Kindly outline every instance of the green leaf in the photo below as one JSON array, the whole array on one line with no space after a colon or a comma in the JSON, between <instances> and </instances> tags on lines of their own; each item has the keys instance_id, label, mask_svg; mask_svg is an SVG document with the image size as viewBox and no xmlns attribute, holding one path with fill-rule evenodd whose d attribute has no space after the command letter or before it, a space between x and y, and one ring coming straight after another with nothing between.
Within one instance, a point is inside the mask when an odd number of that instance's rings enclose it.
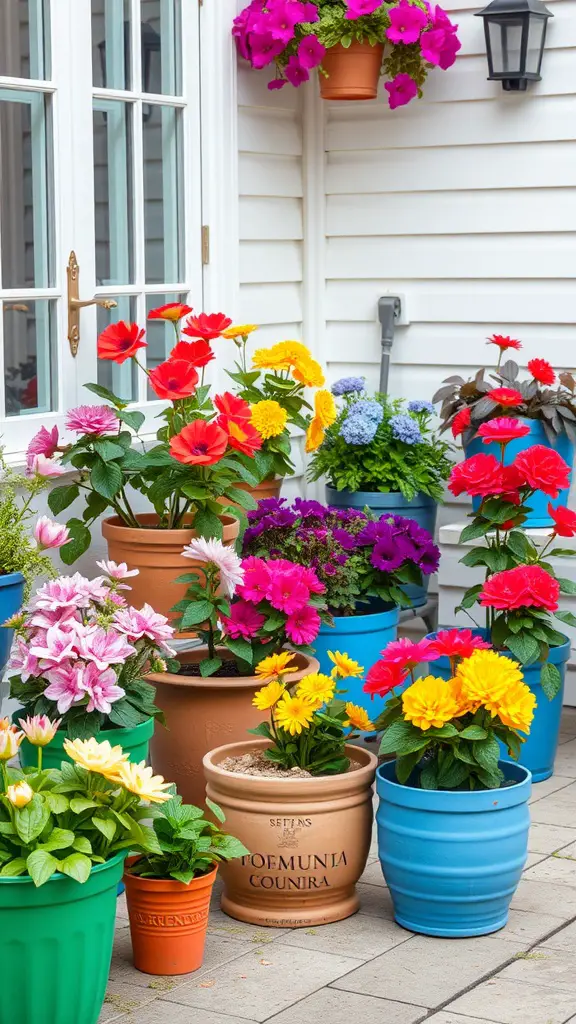
<instances>
[{"instance_id":1,"label":"green leaf","mask_svg":"<svg viewBox=\"0 0 576 1024\"><path fill-rule=\"evenodd\" d=\"M475 547L466 553L460 560L461 563L469 567L475 567L479 565L487 565L487 560L488 548L484 547Z\"/></svg>"},{"instance_id":2,"label":"green leaf","mask_svg":"<svg viewBox=\"0 0 576 1024\"><path fill-rule=\"evenodd\" d=\"M572 612L565 610L559 610L554 613L555 617L559 619L563 622L571 626L576 627L576 616Z\"/></svg>"},{"instance_id":3,"label":"green leaf","mask_svg":"<svg viewBox=\"0 0 576 1024\"><path fill-rule=\"evenodd\" d=\"M223 663L221 658L215 657L213 658L208 658L203 660L199 663L200 673L203 678L209 677L219 670Z\"/></svg>"},{"instance_id":4,"label":"green leaf","mask_svg":"<svg viewBox=\"0 0 576 1024\"><path fill-rule=\"evenodd\" d=\"M562 684L562 679L561 674L556 665L546 661L542 666L540 679L543 691L548 700L554 699L560 691Z\"/></svg>"},{"instance_id":5,"label":"green leaf","mask_svg":"<svg viewBox=\"0 0 576 1024\"><path fill-rule=\"evenodd\" d=\"M60 862L47 851L37 850L32 853L27 857L26 864L28 872L37 888L47 882L52 875L60 870L61 866Z\"/></svg>"},{"instance_id":6,"label":"green leaf","mask_svg":"<svg viewBox=\"0 0 576 1024\"><path fill-rule=\"evenodd\" d=\"M431 761L420 774L420 780L421 788L425 790L438 790L437 767L435 761Z\"/></svg>"},{"instance_id":7,"label":"green leaf","mask_svg":"<svg viewBox=\"0 0 576 1024\"><path fill-rule=\"evenodd\" d=\"M507 545L516 556L523 561L526 561L528 557L533 551L533 546L523 532L519 530L513 530L508 534Z\"/></svg>"},{"instance_id":8,"label":"green leaf","mask_svg":"<svg viewBox=\"0 0 576 1024\"><path fill-rule=\"evenodd\" d=\"M226 498L230 501L238 504L243 508L247 510L253 510L258 507L258 503L251 494L246 491L233 487L227 487L225 494Z\"/></svg>"},{"instance_id":9,"label":"green leaf","mask_svg":"<svg viewBox=\"0 0 576 1024\"><path fill-rule=\"evenodd\" d=\"M483 584L478 584L468 589L465 593L458 610L471 608L476 602L479 595L483 588Z\"/></svg>"},{"instance_id":10,"label":"green leaf","mask_svg":"<svg viewBox=\"0 0 576 1024\"><path fill-rule=\"evenodd\" d=\"M395 770L397 780L402 784L406 784L412 773L422 756L424 750L417 750L396 759Z\"/></svg>"},{"instance_id":11,"label":"green leaf","mask_svg":"<svg viewBox=\"0 0 576 1024\"><path fill-rule=\"evenodd\" d=\"M459 733L459 738L469 740L482 740L486 739L488 734L486 730L477 725L471 724Z\"/></svg>"},{"instance_id":12,"label":"green leaf","mask_svg":"<svg viewBox=\"0 0 576 1024\"><path fill-rule=\"evenodd\" d=\"M560 586L560 592L567 594L576 594L576 583L571 580L564 578L557 577L558 582Z\"/></svg>"},{"instance_id":13,"label":"green leaf","mask_svg":"<svg viewBox=\"0 0 576 1024\"><path fill-rule=\"evenodd\" d=\"M69 800L65 795L49 791L45 791L43 794L45 801L53 814L61 814L66 812L69 807Z\"/></svg>"},{"instance_id":14,"label":"green leaf","mask_svg":"<svg viewBox=\"0 0 576 1024\"><path fill-rule=\"evenodd\" d=\"M50 834L48 840L40 845L38 848L48 852L66 849L72 845L75 837L73 832L69 830L60 828L54 828Z\"/></svg>"},{"instance_id":15,"label":"green leaf","mask_svg":"<svg viewBox=\"0 0 576 1024\"><path fill-rule=\"evenodd\" d=\"M470 773L470 769L468 765L461 760L456 760L447 766L446 770L438 772L438 783L441 788L446 789L454 789L461 785L468 777Z\"/></svg>"},{"instance_id":16,"label":"green leaf","mask_svg":"<svg viewBox=\"0 0 576 1024\"><path fill-rule=\"evenodd\" d=\"M17 877L23 875L27 869L27 863L25 859L21 857L16 857L5 863L0 871L0 877Z\"/></svg>"},{"instance_id":17,"label":"green leaf","mask_svg":"<svg viewBox=\"0 0 576 1024\"><path fill-rule=\"evenodd\" d=\"M206 601L197 601L189 603L183 614L180 628L183 630L203 622L210 618L213 612L213 607L211 603Z\"/></svg>"},{"instance_id":18,"label":"green leaf","mask_svg":"<svg viewBox=\"0 0 576 1024\"><path fill-rule=\"evenodd\" d=\"M118 409L122 409L129 404L129 400L122 399L118 398L115 394L104 386L92 383L84 384L85 388L100 397L108 401Z\"/></svg>"},{"instance_id":19,"label":"green leaf","mask_svg":"<svg viewBox=\"0 0 576 1024\"><path fill-rule=\"evenodd\" d=\"M110 842L112 842L116 834L116 823L110 818L105 818L97 816L93 816L91 820L93 824L105 837Z\"/></svg>"},{"instance_id":20,"label":"green leaf","mask_svg":"<svg viewBox=\"0 0 576 1024\"><path fill-rule=\"evenodd\" d=\"M206 487L199 484L185 483L181 488L183 494L187 497L193 500L206 500L207 494Z\"/></svg>"},{"instance_id":21,"label":"green leaf","mask_svg":"<svg viewBox=\"0 0 576 1024\"><path fill-rule=\"evenodd\" d=\"M67 525L69 530L70 539L60 550L60 555L62 562L67 565L71 565L83 554L87 551L91 543L91 534L88 528L84 523L77 519L73 519L68 521Z\"/></svg>"},{"instance_id":22,"label":"green leaf","mask_svg":"<svg viewBox=\"0 0 576 1024\"><path fill-rule=\"evenodd\" d=\"M70 810L75 814L80 814L86 810L99 807L98 803L87 798L77 797L79 798L73 798L70 802Z\"/></svg>"},{"instance_id":23,"label":"green leaf","mask_svg":"<svg viewBox=\"0 0 576 1024\"><path fill-rule=\"evenodd\" d=\"M90 856L92 853L92 845L89 839L86 836L80 835L75 838L73 845L73 849L78 852Z\"/></svg>"},{"instance_id":24,"label":"green leaf","mask_svg":"<svg viewBox=\"0 0 576 1024\"><path fill-rule=\"evenodd\" d=\"M428 744L428 737L414 727L410 722L401 719L392 723L383 734L379 751L379 755L397 753L400 757L422 749Z\"/></svg>"},{"instance_id":25,"label":"green leaf","mask_svg":"<svg viewBox=\"0 0 576 1024\"><path fill-rule=\"evenodd\" d=\"M460 536L460 543L464 543L486 535L492 528L492 524L484 522L475 522L465 527Z\"/></svg>"},{"instance_id":26,"label":"green leaf","mask_svg":"<svg viewBox=\"0 0 576 1024\"><path fill-rule=\"evenodd\" d=\"M218 515L206 508L197 508L194 518L194 527L199 535L208 539L213 538L222 540L223 528L221 520Z\"/></svg>"},{"instance_id":27,"label":"green leaf","mask_svg":"<svg viewBox=\"0 0 576 1024\"><path fill-rule=\"evenodd\" d=\"M510 634L506 640L506 646L524 666L530 664L538 660L540 655L540 644L533 636L526 632L523 632L515 636Z\"/></svg>"},{"instance_id":28,"label":"green leaf","mask_svg":"<svg viewBox=\"0 0 576 1024\"><path fill-rule=\"evenodd\" d=\"M50 819L50 811L40 794L35 793L31 801L23 808L15 809L14 818L14 822L17 833L23 844L28 845L38 838Z\"/></svg>"},{"instance_id":29,"label":"green leaf","mask_svg":"<svg viewBox=\"0 0 576 1024\"><path fill-rule=\"evenodd\" d=\"M95 491L102 496L108 499L112 499L121 490L123 483L123 478L122 471L116 462L104 462L100 457L96 462L91 472L91 484Z\"/></svg>"},{"instance_id":30,"label":"green leaf","mask_svg":"<svg viewBox=\"0 0 576 1024\"><path fill-rule=\"evenodd\" d=\"M82 853L76 852L71 854L63 860L59 862L59 868L60 872L67 875L80 883L86 882L90 875L92 867L91 860Z\"/></svg>"},{"instance_id":31,"label":"green leaf","mask_svg":"<svg viewBox=\"0 0 576 1024\"><path fill-rule=\"evenodd\" d=\"M486 554L486 564L491 571L495 573L505 570L508 566L508 558L505 552L495 549L487 549Z\"/></svg>"},{"instance_id":32,"label":"green leaf","mask_svg":"<svg viewBox=\"0 0 576 1024\"><path fill-rule=\"evenodd\" d=\"M221 808L214 802L210 798L206 797L206 804L219 822L223 823L226 819L225 815Z\"/></svg>"},{"instance_id":33,"label":"green leaf","mask_svg":"<svg viewBox=\"0 0 576 1024\"><path fill-rule=\"evenodd\" d=\"M130 729L142 724L150 718L149 714L138 710L125 698L113 703L109 716L111 722L124 728Z\"/></svg>"},{"instance_id":34,"label":"green leaf","mask_svg":"<svg viewBox=\"0 0 576 1024\"><path fill-rule=\"evenodd\" d=\"M137 433L145 420L145 416L142 412L134 410L135 411L127 411L123 410L119 412L119 419L134 431Z\"/></svg>"},{"instance_id":35,"label":"green leaf","mask_svg":"<svg viewBox=\"0 0 576 1024\"><path fill-rule=\"evenodd\" d=\"M500 755L500 750L497 739L492 735L485 739L474 743L472 748L473 754L478 764L486 771L491 774L497 773L498 767L498 763Z\"/></svg>"},{"instance_id":36,"label":"green leaf","mask_svg":"<svg viewBox=\"0 0 576 1024\"><path fill-rule=\"evenodd\" d=\"M79 488L77 484L69 484L71 485L57 487L50 491L47 498L48 505L53 514L57 515L72 504L79 495Z\"/></svg>"},{"instance_id":37,"label":"green leaf","mask_svg":"<svg viewBox=\"0 0 576 1024\"><path fill-rule=\"evenodd\" d=\"M251 665L253 661L253 654L252 647L249 641L241 638L235 639L226 637L225 642L227 649L233 653L237 657Z\"/></svg>"}]
</instances>

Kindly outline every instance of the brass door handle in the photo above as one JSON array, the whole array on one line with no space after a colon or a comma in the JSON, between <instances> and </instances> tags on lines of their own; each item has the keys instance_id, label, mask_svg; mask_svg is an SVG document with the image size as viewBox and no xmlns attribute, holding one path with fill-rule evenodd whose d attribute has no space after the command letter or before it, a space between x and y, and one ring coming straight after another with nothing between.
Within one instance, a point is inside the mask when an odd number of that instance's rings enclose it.
<instances>
[{"instance_id":1,"label":"brass door handle","mask_svg":"<svg viewBox=\"0 0 576 1024\"><path fill-rule=\"evenodd\" d=\"M76 357L80 341L80 312L82 308L94 305L107 309L111 309L117 307L117 301L110 299L103 299L79 300L79 265L74 251L71 251L67 268L68 294L68 338L72 355Z\"/></svg>"}]
</instances>

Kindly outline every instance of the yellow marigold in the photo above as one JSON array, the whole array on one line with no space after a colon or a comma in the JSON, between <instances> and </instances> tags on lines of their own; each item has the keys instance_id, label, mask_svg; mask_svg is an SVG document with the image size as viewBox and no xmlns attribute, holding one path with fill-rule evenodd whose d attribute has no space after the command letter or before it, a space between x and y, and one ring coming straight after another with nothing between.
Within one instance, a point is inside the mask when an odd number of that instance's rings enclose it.
<instances>
[{"instance_id":1,"label":"yellow marigold","mask_svg":"<svg viewBox=\"0 0 576 1024\"><path fill-rule=\"evenodd\" d=\"M278 726L293 736L301 733L304 729L308 729L313 718L314 708L310 701L299 695L291 696L286 693L275 707L274 718Z\"/></svg>"},{"instance_id":2,"label":"yellow marigold","mask_svg":"<svg viewBox=\"0 0 576 1024\"><path fill-rule=\"evenodd\" d=\"M307 430L306 437L306 442L305 449L306 453L311 453L317 450L323 442L325 435L324 429L316 418L313 418Z\"/></svg>"},{"instance_id":3,"label":"yellow marigold","mask_svg":"<svg viewBox=\"0 0 576 1024\"><path fill-rule=\"evenodd\" d=\"M319 363L311 357L299 359L292 372L294 379L309 387L322 387L325 382L325 376Z\"/></svg>"},{"instance_id":4,"label":"yellow marigold","mask_svg":"<svg viewBox=\"0 0 576 1024\"><path fill-rule=\"evenodd\" d=\"M453 695L458 705L459 709L458 713L455 717L461 717L467 713L475 711L479 705L475 702L469 699L463 688L462 680L457 677L449 680Z\"/></svg>"},{"instance_id":5,"label":"yellow marigold","mask_svg":"<svg viewBox=\"0 0 576 1024\"><path fill-rule=\"evenodd\" d=\"M266 439L280 435L286 428L288 418L288 414L277 401L271 400L264 400L254 404L251 408L251 423L264 439Z\"/></svg>"},{"instance_id":6,"label":"yellow marigold","mask_svg":"<svg viewBox=\"0 0 576 1024\"><path fill-rule=\"evenodd\" d=\"M130 792L151 803L161 803L170 799L173 793L164 791L171 788L172 784L165 782L162 776L153 774L153 768L146 765L145 760L139 763L125 762L119 765L113 781L118 781Z\"/></svg>"},{"instance_id":7,"label":"yellow marigold","mask_svg":"<svg viewBox=\"0 0 576 1024\"><path fill-rule=\"evenodd\" d=\"M311 673L303 678L298 685L296 692L298 696L307 699L316 709L331 700L334 695L334 690L335 686L334 681L328 676L321 673Z\"/></svg>"},{"instance_id":8,"label":"yellow marigold","mask_svg":"<svg viewBox=\"0 0 576 1024\"><path fill-rule=\"evenodd\" d=\"M402 702L404 718L423 731L427 730L432 727L438 728L458 716L459 706L454 696L453 688L450 683L443 679L431 676L426 676L416 680L402 695Z\"/></svg>"},{"instance_id":9,"label":"yellow marigold","mask_svg":"<svg viewBox=\"0 0 576 1024\"><path fill-rule=\"evenodd\" d=\"M364 668L356 661L351 658L345 653L337 651L336 652L328 651L328 656L334 665L331 674L333 678L339 677L343 679L353 677L362 677L364 673Z\"/></svg>"},{"instance_id":10,"label":"yellow marigold","mask_svg":"<svg viewBox=\"0 0 576 1024\"><path fill-rule=\"evenodd\" d=\"M462 697L476 708L483 706L491 712L496 709L500 700L510 688L523 680L523 675L517 663L493 650L477 650L468 658L463 660L457 668L456 677L461 683Z\"/></svg>"},{"instance_id":11,"label":"yellow marigold","mask_svg":"<svg viewBox=\"0 0 576 1024\"><path fill-rule=\"evenodd\" d=\"M347 718L344 722L344 726L350 726L361 731L370 731L375 728L369 717L365 709L351 703L347 703L345 707Z\"/></svg>"},{"instance_id":12,"label":"yellow marigold","mask_svg":"<svg viewBox=\"0 0 576 1024\"><path fill-rule=\"evenodd\" d=\"M234 340L239 337L243 337L245 338L258 329L258 325L248 324L243 325L231 326L222 332L223 337L230 340Z\"/></svg>"},{"instance_id":13,"label":"yellow marigold","mask_svg":"<svg viewBox=\"0 0 576 1024\"><path fill-rule=\"evenodd\" d=\"M86 740L76 739L72 741L66 738L63 745L65 752L73 761L89 771L95 772L109 777L115 774L121 764L125 763L128 759L128 754L125 754L119 745L112 747L108 741L98 742L94 736Z\"/></svg>"},{"instance_id":14,"label":"yellow marigold","mask_svg":"<svg viewBox=\"0 0 576 1024\"><path fill-rule=\"evenodd\" d=\"M316 392L314 400L315 418L319 421L324 428L331 426L335 421L337 417L337 410L335 400L331 392L324 390L320 390Z\"/></svg>"},{"instance_id":15,"label":"yellow marigold","mask_svg":"<svg viewBox=\"0 0 576 1024\"><path fill-rule=\"evenodd\" d=\"M516 682L510 686L491 711L492 717L498 716L504 725L528 734L534 715L534 710L537 706L536 697L525 682Z\"/></svg>"},{"instance_id":16,"label":"yellow marigold","mask_svg":"<svg viewBox=\"0 0 576 1024\"><path fill-rule=\"evenodd\" d=\"M287 651L283 651L278 654L273 654L261 660L256 667L255 672L258 677L263 678L273 677L296 671L297 667L294 653Z\"/></svg>"},{"instance_id":17,"label":"yellow marigold","mask_svg":"<svg viewBox=\"0 0 576 1024\"><path fill-rule=\"evenodd\" d=\"M300 360L310 359L310 354L307 348L302 343L295 341L280 342L269 348L255 350L252 361L254 367L268 369L289 370Z\"/></svg>"},{"instance_id":18,"label":"yellow marigold","mask_svg":"<svg viewBox=\"0 0 576 1024\"><path fill-rule=\"evenodd\" d=\"M264 711L269 710L278 702L285 692L285 686L281 681L274 680L257 691L251 703L259 710Z\"/></svg>"}]
</instances>

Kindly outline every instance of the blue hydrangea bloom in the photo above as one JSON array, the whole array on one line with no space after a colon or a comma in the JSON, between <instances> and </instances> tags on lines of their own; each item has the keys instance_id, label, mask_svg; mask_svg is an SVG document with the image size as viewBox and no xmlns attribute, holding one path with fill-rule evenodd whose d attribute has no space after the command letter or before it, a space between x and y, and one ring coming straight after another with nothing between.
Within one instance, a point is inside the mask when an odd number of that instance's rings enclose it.
<instances>
[{"instance_id":1,"label":"blue hydrangea bloom","mask_svg":"<svg viewBox=\"0 0 576 1024\"><path fill-rule=\"evenodd\" d=\"M334 396L341 396L350 393L363 391L365 388L365 377L344 377L335 382L331 387L331 391Z\"/></svg>"},{"instance_id":2,"label":"blue hydrangea bloom","mask_svg":"<svg viewBox=\"0 0 576 1024\"><path fill-rule=\"evenodd\" d=\"M371 443L376 433L378 425L374 419L369 419L363 416L350 414L344 419L340 432L347 444L359 445Z\"/></svg>"},{"instance_id":3,"label":"blue hydrangea bloom","mask_svg":"<svg viewBox=\"0 0 576 1024\"><path fill-rule=\"evenodd\" d=\"M394 438L410 445L421 443L424 441L418 425L409 415L403 414L398 414L391 417L389 422L392 428Z\"/></svg>"},{"instance_id":4,"label":"blue hydrangea bloom","mask_svg":"<svg viewBox=\"0 0 576 1024\"><path fill-rule=\"evenodd\" d=\"M349 412L349 416L359 416L368 420L372 421L377 425L383 420L384 412L382 405L374 399L361 399L352 405Z\"/></svg>"},{"instance_id":5,"label":"blue hydrangea bloom","mask_svg":"<svg viewBox=\"0 0 576 1024\"><path fill-rule=\"evenodd\" d=\"M432 403L428 401L422 400L413 400L408 403L408 411L416 413L422 412L426 412L432 414L435 412L434 407Z\"/></svg>"}]
</instances>

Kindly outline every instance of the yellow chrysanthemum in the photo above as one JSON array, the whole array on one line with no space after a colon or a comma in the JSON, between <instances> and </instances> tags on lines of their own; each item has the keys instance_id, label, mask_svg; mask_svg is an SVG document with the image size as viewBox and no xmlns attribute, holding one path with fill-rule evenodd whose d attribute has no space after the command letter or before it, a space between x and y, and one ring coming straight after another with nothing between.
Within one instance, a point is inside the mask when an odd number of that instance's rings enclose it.
<instances>
[{"instance_id":1,"label":"yellow chrysanthemum","mask_svg":"<svg viewBox=\"0 0 576 1024\"><path fill-rule=\"evenodd\" d=\"M458 716L459 706L450 682L433 676L426 676L416 680L402 695L402 702L404 718L423 731L427 731L430 727L438 728Z\"/></svg>"},{"instance_id":2,"label":"yellow chrysanthemum","mask_svg":"<svg viewBox=\"0 0 576 1024\"><path fill-rule=\"evenodd\" d=\"M315 395L314 401L315 417L324 429L333 424L337 417L337 410L335 400L331 392L324 390L318 390Z\"/></svg>"},{"instance_id":3,"label":"yellow chrysanthemum","mask_svg":"<svg viewBox=\"0 0 576 1024\"><path fill-rule=\"evenodd\" d=\"M275 707L274 718L277 725L291 735L299 735L303 730L308 729L313 718L314 708L310 701L299 695L291 696L286 693Z\"/></svg>"},{"instance_id":4,"label":"yellow chrysanthemum","mask_svg":"<svg viewBox=\"0 0 576 1024\"><path fill-rule=\"evenodd\" d=\"M310 453L314 452L319 448L323 441L325 436L324 430L319 422L316 418L313 418L307 430L306 437L306 442L305 449L306 453Z\"/></svg>"},{"instance_id":5,"label":"yellow chrysanthemum","mask_svg":"<svg viewBox=\"0 0 576 1024\"><path fill-rule=\"evenodd\" d=\"M264 439L266 439L280 435L286 428L288 418L288 414L277 401L271 400L264 400L254 404L251 408L251 423Z\"/></svg>"},{"instance_id":6,"label":"yellow chrysanthemum","mask_svg":"<svg viewBox=\"0 0 576 1024\"><path fill-rule=\"evenodd\" d=\"M294 653L287 651L283 651L278 654L273 654L261 660L256 667L255 672L258 677L264 678L280 676L284 674L296 671L297 667Z\"/></svg>"},{"instance_id":7,"label":"yellow chrysanthemum","mask_svg":"<svg viewBox=\"0 0 576 1024\"><path fill-rule=\"evenodd\" d=\"M463 697L475 708L483 706L491 712L497 709L499 702L510 688L523 681L523 675L517 663L493 650L477 650L468 658L463 660L457 668L456 677L461 683Z\"/></svg>"},{"instance_id":8,"label":"yellow chrysanthemum","mask_svg":"<svg viewBox=\"0 0 576 1024\"><path fill-rule=\"evenodd\" d=\"M252 703L258 710L263 711L269 710L278 702L285 692L285 688L284 683L274 680L256 692L254 697Z\"/></svg>"},{"instance_id":9,"label":"yellow chrysanthemum","mask_svg":"<svg viewBox=\"0 0 576 1024\"><path fill-rule=\"evenodd\" d=\"M353 677L362 677L364 673L364 668L356 661L351 658L345 653L337 651L328 651L328 656L334 665L331 674L333 678L339 677L343 679Z\"/></svg>"},{"instance_id":10,"label":"yellow chrysanthemum","mask_svg":"<svg viewBox=\"0 0 576 1024\"><path fill-rule=\"evenodd\" d=\"M320 673L311 673L302 679L298 685L296 692L298 696L307 699L316 709L331 700L334 695L335 686L334 681L327 675Z\"/></svg>"},{"instance_id":11,"label":"yellow chrysanthemum","mask_svg":"<svg viewBox=\"0 0 576 1024\"><path fill-rule=\"evenodd\" d=\"M222 332L223 337L230 340L234 340L239 337L246 337L258 329L258 325L248 324L243 325L231 326Z\"/></svg>"},{"instance_id":12,"label":"yellow chrysanthemum","mask_svg":"<svg viewBox=\"0 0 576 1024\"><path fill-rule=\"evenodd\" d=\"M128 756L119 745L112 747L108 741L98 742L96 738L92 737L86 740L76 739L72 742L68 739L64 740L64 751L73 761L89 771L101 774L108 778L114 775L121 765L128 761Z\"/></svg>"},{"instance_id":13,"label":"yellow chrysanthemum","mask_svg":"<svg viewBox=\"0 0 576 1024\"><path fill-rule=\"evenodd\" d=\"M456 677L449 680L453 696L460 709L455 717L461 717L467 713L476 711L479 706L477 702L470 700L463 686L462 680Z\"/></svg>"},{"instance_id":14,"label":"yellow chrysanthemum","mask_svg":"<svg viewBox=\"0 0 576 1024\"><path fill-rule=\"evenodd\" d=\"M269 348L259 349L254 353L252 360L254 368L289 370L300 360L310 359L310 352L302 343L295 341L282 341Z\"/></svg>"},{"instance_id":15,"label":"yellow chrysanthemum","mask_svg":"<svg viewBox=\"0 0 576 1024\"><path fill-rule=\"evenodd\" d=\"M537 706L536 697L525 682L516 682L510 686L491 711L492 717L498 716L504 725L528 734L534 715L534 710Z\"/></svg>"},{"instance_id":16,"label":"yellow chrysanthemum","mask_svg":"<svg viewBox=\"0 0 576 1024\"><path fill-rule=\"evenodd\" d=\"M325 376L319 363L310 357L298 360L292 372L294 379L308 387L322 387L325 382Z\"/></svg>"},{"instance_id":17,"label":"yellow chrysanthemum","mask_svg":"<svg viewBox=\"0 0 576 1024\"><path fill-rule=\"evenodd\" d=\"M151 803L161 803L171 799L172 793L163 791L171 788L171 783L165 782L162 776L153 774L153 768L146 765L145 760L139 763L125 762L119 765L113 780L119 782L130 792Z\"/></svg>"},{"instance_id":18,"label":"yellow chrysanthemum","mask_svg":"<svg viewBox=\"0 0 576 1024\"><path fill-rule=\"evenodd\" d=\"M345 708L347 719L343 722L344 726L348 726L361 731L370 731L375 728L369 717L365 709L351 703L347 703Z\"/></svg>"}]
</instances>

